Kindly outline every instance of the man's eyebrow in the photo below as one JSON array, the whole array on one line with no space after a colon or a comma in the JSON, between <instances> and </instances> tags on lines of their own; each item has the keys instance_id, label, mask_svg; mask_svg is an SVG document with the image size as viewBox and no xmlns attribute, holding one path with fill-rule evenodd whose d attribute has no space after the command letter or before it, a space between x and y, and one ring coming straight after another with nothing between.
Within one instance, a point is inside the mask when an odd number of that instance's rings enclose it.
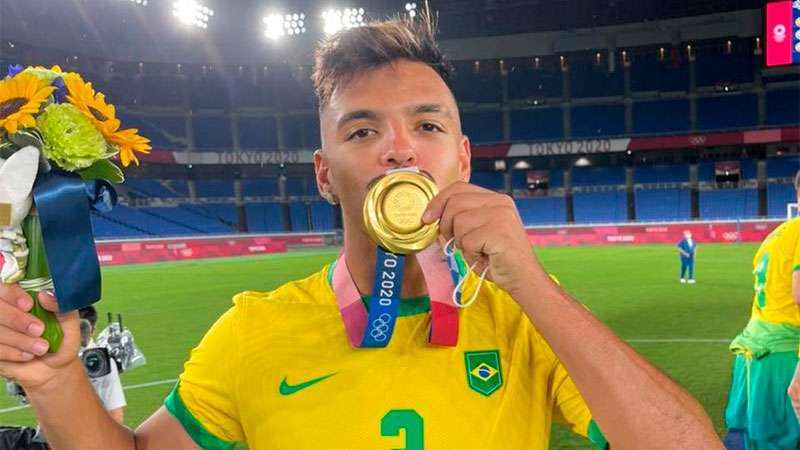
<instances>
[{"instance_id":1,"label":"man's eyebrow","mask_svg":"<svg viewBox=\"0 0 800 450\"><path fill-rule=\"evenodd\" d=\"M365 119L370 120L375 120L378 118L378 114L371 110L356 110L347 113L342 116L337 122L337 128L340 129L350 122L357 120Z\"/></svg>"},{"instance_id":2,"label":"man's eyebrow","mask_svg":"<svg viewBox=\"0 0 800 450\"><path fill-rule=\"evenodd\" d=\"M448 117L452 118L451 111L446 107L440 104L430 103L432 104L422 104L414 106L408 109L414 114L435 113L440 113Z\"/></svg>"}]
</instances>

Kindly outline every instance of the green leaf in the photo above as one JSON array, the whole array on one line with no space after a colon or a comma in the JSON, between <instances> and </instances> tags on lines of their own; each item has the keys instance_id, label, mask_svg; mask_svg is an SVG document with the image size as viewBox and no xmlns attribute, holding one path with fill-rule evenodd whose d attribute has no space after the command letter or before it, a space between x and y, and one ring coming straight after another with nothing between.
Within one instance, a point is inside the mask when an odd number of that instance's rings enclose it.
<instances>
[{"instance_id":1,"label":"green leaf","mask_svg":"<svg viewBox=\"0 0 800 450\"><path fill-rule=\"evenodd\" d=\"M120 168L118 167L112 162L106 159L96 161L92 166L77 172L84 181L99 179L103 179L112 183L120 184L124 182L124 176Z\"/></svg>"},{"instance_id":2,"label":"green leaf","mask_svg":"<svg viewBox=\"0 0 800 450\"><path fill-rule=\"evenodd\" d=\"M8 142L0 142L0 159L8 159L17 149L12 143Z\"/></svg>"},{"instance_id":3,"label":"green leaf","mask_svg":"<svg viewBox=\"0 0 800 450\"><path fill-rule=\"evenodd\" d=\"M119 152L118 148L112 144L111 144L107 142L106 147L106 153L103 158L110 158L116 156Z\"/></svg>"},{"instance_id":4,"label":"green leaf","mask_svg":"<svg viewBox=\"0 0 800 450\"><path fill-rule=\"evenodd\" d=\"M18 131L17 133L9 135L8 137L10 141L20 148L23 148L30 145L41 149L43 146L41 135L37 132L33 132L32 130L26 130L24 131Z\"/></svg>"}]
</instances>

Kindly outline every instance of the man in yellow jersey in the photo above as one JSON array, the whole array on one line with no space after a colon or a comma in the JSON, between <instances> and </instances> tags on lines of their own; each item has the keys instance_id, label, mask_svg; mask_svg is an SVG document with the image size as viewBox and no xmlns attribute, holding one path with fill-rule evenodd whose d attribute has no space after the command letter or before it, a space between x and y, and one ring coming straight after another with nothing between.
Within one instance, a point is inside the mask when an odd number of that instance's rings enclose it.
<instances>
[{"instance_id":1,"label":"man in yellow jersey","mask_svg":"<svg viewBox=\"0 0 800 450\"><path fill-rule=\"evenodd\" d=\"M800 217L783 222L764 239L753 260L754 296L751 317L745 329L731 343L730 348L736 355L725 418L729 433L725 444L730 448L741 448L742 441L747 450L796 450L800 445L800 423L786 393L798 362L797 352L800 345L800 239ZM800 187L800 172L795 179L795 188Z\"/></svg>"},{"instance_id":2,"label":"man in yellow jersey","mask_svg":"<svg viewBox=\"0 0 800 450\"><path fill-rule=\"evenodd\" d=\"M721 443L704 411L691 396L638 355L553 282L535 258L511 198L470 185L470 145L460 128L458 108L449 86L449 67L435 44L430 18L414 22L388 21L343 31L324 41L317 51L314 79L320 103L322 149L315 154L316 181L323 196L342 205L345 241L341 259L303 280L291 282L271 292L243 292L234 298L234 306L215 323L191 354L178 383L161 408L134 432L114 424L97 402L75 357L75 315L59 316L66 335L60 352L41 358L35 349L36 321L26 313L31 301L15 286L0 286L0 373L22 383L53 446L59 449L229 449L242 442L252 449L407 449L411 450L548 449L551 422L558 421L602 448L625 449L722 449ZM467 277L461 293L477 300L458 315L458 341L432 346L431 318L436 316L419 255L405 259L399 314L391 341L383 349L354 347L339 303L337 278L352 281L360 295L372 295L377 249L362 225L362 204L373 181L391 169L416 167L442 189L425 210L424 223L439 222L441 239L452 242L465 255L454 278ZM485 284L463 267L477 264L477 273L489 268ZM52 297L44 295L41 300L52 307Z\"/></svg>"}]
</instances>

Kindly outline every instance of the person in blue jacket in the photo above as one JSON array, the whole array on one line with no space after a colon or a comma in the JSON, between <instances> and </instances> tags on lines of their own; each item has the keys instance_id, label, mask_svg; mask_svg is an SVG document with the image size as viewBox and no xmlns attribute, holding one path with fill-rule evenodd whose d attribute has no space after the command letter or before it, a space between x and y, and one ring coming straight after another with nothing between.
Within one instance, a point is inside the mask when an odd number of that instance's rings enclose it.
<instances>
[{"instance_id":1,"label":"person in blue jacket","mask_svg":"<svg viewBox=\"0 0 800 450\"><path fill-rule=\"evenodd\" d=\"M694 267L697 244L692 238L692 233L688 230L683 231L684 238L677 245L680 255L681 266L680 275L680 282L693 284L695 283L694 272ZM688 277L686 276L688 271Z\"/></svg>"}]
</instances>

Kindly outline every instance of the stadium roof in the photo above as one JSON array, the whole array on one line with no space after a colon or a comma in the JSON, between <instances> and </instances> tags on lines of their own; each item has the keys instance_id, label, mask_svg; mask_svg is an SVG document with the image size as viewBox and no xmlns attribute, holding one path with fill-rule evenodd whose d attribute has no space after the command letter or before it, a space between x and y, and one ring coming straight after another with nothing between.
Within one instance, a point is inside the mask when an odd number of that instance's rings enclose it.
<instances>
[{"instance_id":1,"label":"stadium roof","mask_svg":"<svg viewBox=\"0 0 800 450\"><path fill-rule=\"evenodd\" d=\"M211 61L219 59L220 54L234 57L224 59L257 60L267 62L279 61L298 53L310 54L314 44L322 35L321 12L332 6L365 7L367 19L378 19L400 14L404 9L405 0L335 1L195 0L215 11L206 29L193 29L179 26L172 14L174 0L1 0L0 5L0 60L10 43L19 42L35 47L74 51L78 54L89 53L98 58L110 60L135 60L139 49L157 49L161 61L180 61L180 55L204 51ZM431 0L430 5L439 15L440 37L444 40L596 27L638 22L649 22L672 18L760 8L764 0ZM283 13L303 13L307 16L308 32L280 45L270 45L263 37L263 15L277 11ZM418 0L420 8L425 0Z\"/></svg>"}]
</instances>

